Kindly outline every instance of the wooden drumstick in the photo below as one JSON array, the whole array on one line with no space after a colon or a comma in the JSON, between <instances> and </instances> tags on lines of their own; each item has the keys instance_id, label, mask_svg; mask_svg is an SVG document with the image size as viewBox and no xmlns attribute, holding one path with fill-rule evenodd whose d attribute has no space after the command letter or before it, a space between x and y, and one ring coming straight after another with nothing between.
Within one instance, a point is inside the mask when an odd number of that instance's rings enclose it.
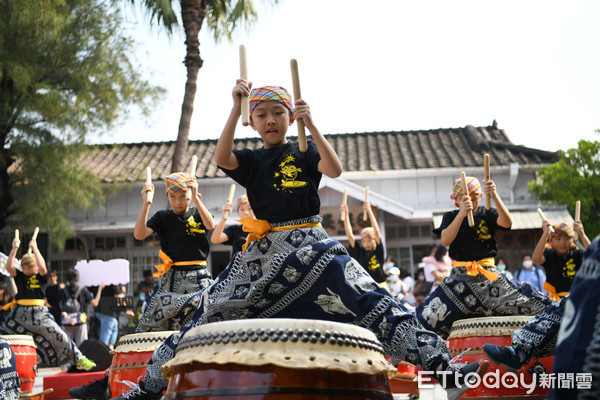
<instances>
[{"instance_id":1,"label":"wooden drumstick","mask_svg":"<svg viewBox=\"0 0 600 400\"><path fill-rule=\"evenodd\" d=\"M294 98L295 101L301 98L300 84L299 79L298 65L296 60L294 59L290 60L291 69L293 86ZM296 121L298 128L298 140L299 148L301 152L307 152L307 146L305 129L303 120L300 119Z\"/></svg>"},{"instance_id":2,"label":"wooden drumstick","mask_svg":"<svg viewBox=\"0 0 600 400\"><path fill-rule=\"evenodd\" d=\"M469 192L466 179L466 175L464 171L462 171L461 174L461 178L463 189L463 196L469 196ZM474 223L473 210L469 210L467 215L469 227L473 227Z\"/></svg>"},{"instance_id":3,"label":"wooden drumstick","mask_svg":"<svg viewBox=\"0 0 600 400\"><path fill-rule=\"evenodd\" d=\"M368 202L369 200L369 189L368 185L365 189L365 202ZM367 212L365 209L363 212L363 220L366 221L367 219Z\"/></svg>"},{"instance_id":4,"label":"wooden drumstick","mask_svg":"<svg viewBox=\"0 0 600 400\"><path fill-rule=\"evenodd\" d=\"M484 178L486 182L490 180L490 158L489 154L485 154L484 157ZM490 210L491 208L491 197L486 192L486 201L485 206L486 210Z\"/></svg>"},{"instance_id":5,"label":"wooden drumstick","mask_svg":"<svg viewBox=\"0 0 600 400\"><path fill-rule=\"evenodd\" d=\"M544 214L540 207L539 209L538 207L537 211L540 217L543 221L547 219ZM549 232L553 233L554 231L554 229L551 224L550 226L549 224L548 228Z\"/></svg>"},{"instance_id":6,"label":"wooden drumstick","mask_svg":"<svg viewBox=\"0 0 600 400\"><path fill-rule=\"evenodd\" d=\"M248 78L246 48L244 45L240 45L239 50L240 73L240 77L248 83ZM249 126L249 96L242 96L241 101L241 106L242 126Z\"/></svg>"},{"instance_id":7,"label":"wooden drumstick","mask_svg":"<svg viewBox=\"0 0 600 400\"><path fill-rule=\"evenodd\" d=\"M152 179L151 168L147 166L146 171L146 184L152 184ZM153 200L153 195L155 193L151 190L147 190L146 195L146 200L147 204L152 204Z\"/></svg>"},{"instance_id":8,"label":"wooden drumstick","mask_svg":"<svg viewBox=\"0 0 600 400\"><path fill-rule=\"evenodd\" d=\"M19 239L19 230L17 229L15 229L15 239Z\"/></svg>"},{"instance_id":9,"label":"wooden drumstick","mask_svg":"<svg viewBox=\"0 0 600 400\"><path fill-rule=\"evenodd\" d=\"M36 227L32 236L31 240L36 240L39 232L39 227ZM32 253L32 249L30 248L29 247L28 253L30 254Z\"/></svg>"},{"instance_id":10,"label":"wooden drumstick","mask_svg":"<svg viewBox=\"0 0 600 400\"><path fill-rule=\"evenodd\" d=\"M190 175L191 177L195 177L196 170L197 164L197 156L195 155L193 155L191 161ZM186 199L189 200L191 199L192 191L192 189L191 188L187 188L186 195Z\"/></svg>"},{"instance_id":11,"label":"wooden drumstick","mask_svg":"<svg viewBox=\"0 0 600 400\"><path fill-rule=\"evenodd\" d=\"M345 188L343 198L342 204L346 204L347 206L347 200L348 190L349 189ZM345 216L346 218L345 211L342 211L340 218L341 221L345 221Z\"/></svg>"},{"instance_id":12,"label":"wooden drumstick","mask_svg":"<svg viewBox=\"0 0 600 400\"><path fill-rule=\"evenodd\" d=\"M236 187L235 183L234 185L233 183L230 188L228 199L230 203L232 203ZM223 218L225 219L229 218L230 214L227 210L225 214L224 212Z\"/></svg>"},{"instance_id":13,"label":"wooden drumstick","mask_svg":"<svg viewBox=\"0 0 600 400\"><path fill-rule=\"evenodd\" d=\"M581 220L580 219L580 213L581 203L578 199L575 204L575 221ZM578 241L578 236L577 232L574 232L574 241Z\"/></svg>"}]
</instances>

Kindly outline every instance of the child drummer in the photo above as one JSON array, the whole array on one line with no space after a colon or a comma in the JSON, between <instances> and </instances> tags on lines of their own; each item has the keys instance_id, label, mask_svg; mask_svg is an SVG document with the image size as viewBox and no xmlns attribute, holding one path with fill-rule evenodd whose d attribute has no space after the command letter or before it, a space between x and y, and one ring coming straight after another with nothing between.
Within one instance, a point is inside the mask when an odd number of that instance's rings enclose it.
<instances>
[{"instance_id":1,"label":"child drummer","mask_svg":"<svg viewBox=\"0 0 600 400\"><path fill-rule=\"evenodd\" d=\"M17 293L14 301L5 307L11 306L12 308L4 326L4 331L8 334L29 335L33 337L37 347L36 351L46 365L57 366L73 363L78 369L89 370L96 366L94 362L84 356L67 334L60 327L49 312L45 304L45 292L48 282L46 263L39 250L35 239L31 240L29 244L30 252L25 253L21 259L21 271L15 267L15 258L21 243L18 237L14 237L12 244L12 248L7 260L6 269L15 280L17 287Z\"/></svg>"},{"instance_id":2,"label":"child drummer","mask_svg":"<svg viewBox=\"0 0 600 400\"><path fill-rule=\"evenodd\" d=\"M449 255L454 261L450 276L445 279L417 309L417 317L424 327L437 333L444 338L448 337L453 322L460 319L496 315L536 315L554 302L530 286L507 280L502 274L498 274L494 262L497 252L495 234L497 230L509 230L513 222L511 215L498 194L494 182L490 180L484 181L484 192L493 199L497 208L478 207L482 196L481 186L476 177L466 177L468 195L463 195L463 186L462 179L457 179L453 185L453 191L450 197L459 208L445 213L440 226L433 231L441 237L441 244L449 248ZM473 213L474 226L470 227L467 220L469 212Z\"/></svg>"},{"instance_id":3,"label":"child drummer","mask_svg":"<svg viewBox=\"0 0 600 400\"><path fill-rule=\"evenodd\" d=\"M590 245L590 241L584 231L583 225L580 220L575 221L572 228L568 223L562 223L555 225L551 225L549 221L544 220L542 227L543 233L532 255L532 260L535 264L542 265L546 271L547 277L544 287L548 292L548 296L556 300L566 296L569 293L573 279L582 262L584 249L578 249L574 242L574 232L577 232L585 249ZM549 226L553 227L552 231Z\"/></svg>"},{"instance_id":4,"label":"child drummer","mask_svg":"<svg viewBox=\"0 0 600 400\"><path fill-rule=\"evenodd\" d=\"M216 244L222 243L232 246L232 255L242 250L243 245L245 244L248 233L243 231L241 224L235 224L225 227L226 220L225 215L231 215L232 209L232 205L228 198L222 209L223 217L214 230L211 236L211 243ZM247 196L245 194L237 199L237 212L240 219L247 218L245 217L255 218Z\"/></svg>"},{"instance_id":5,"label":"child drummer","mask_svg":"<svg viewBox=\"0 0 600 400\"><path fill-rule=\"evenodd\" d=\"M341 166L336 154L314 124L308 103L299 99L294 106L287 91L281 87L269 86L250 91L250 85L239 79L233 90L234 105L217 146L215 160L222 170L245 188L257 220L246 218L242 220L245 230L252 229L244 253L236 253L225 270L207 290L192 323L166 340L154 353L147 369L145 379L135 388L117 399L159 399L168 382L161 375L161 366L174 357L176 345L187 331L195 326L215 321L254 318L295 318L329 320L355 324L372 330L383 344L384 352L397 362L405 359L439 375L443 371L453 375L446 382L449 399L457 399L468 387L462 383L455 385L453 377L465 376L469 372L483 374L489 365L485 359L462 366L455 364L444 341L434 333L424 330L413 315L371 278L358 263L350 257L340 243L330 238L320 224L320 200L317 192L322 174L335 178L341 174ZM263 139L264 147L254 150L233 150L235 129L240 116L242 96L250 96L250 123ZM302 119L312 136L305 153L300 151L298 144L287 140L286 135L289 126L296 119Z\"/></svg>"}]
</instances>

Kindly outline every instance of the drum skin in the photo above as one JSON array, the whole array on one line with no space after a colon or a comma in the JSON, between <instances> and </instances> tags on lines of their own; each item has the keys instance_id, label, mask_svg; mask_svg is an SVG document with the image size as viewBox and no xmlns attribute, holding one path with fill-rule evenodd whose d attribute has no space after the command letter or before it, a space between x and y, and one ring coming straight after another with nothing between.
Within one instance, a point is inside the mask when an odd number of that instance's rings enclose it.
<instances>
[{"instance_id":1,"label":"drum skin","mask_svg":"<svg viewBox=\"0 0 600 400\"><path fill-rule=\"evenodd\" d=\"M115 349L112 362L109 371L109 384L111 393L111 397L117 397L132 389L125 382L130 382L137 384L139 379L144 379L147 365L150 360L155 349L162 344L165 339L176 331L161 331L159 332L152 332L126 335L120 338Z\"/></svg>"},{"instance_id":2,"label":"drum skin","mask_svg":"<svg viewBox=\"0 0 600 400\"><path fill-rule=\"evenodd\" d=\"M28 335L1 335L11 347L16 356L16 368L21 384L21 392L24 393L32 392L37 374L37 359L36 346L32 337Z\"/></svg>"},{"instance_id":3,"label":"drum skin","mask_svg":"<svg viewBox=\"0 0 600 400\"><path fill-rule=\"evenodd\" d=\"M345 399L392 400L388 376L394 375L397 371L383 356L381 346L372 333L356 326L326 321L279 319L262 319L212 323L195 328L187 333L178 347L175 358L167 363L163 369L163 375L170 377L165 399L191 398L201 400L339 400Z\"/></svg>"},{"instance_id":4,"label":"drum skin","mask_svg":"<svg viewBox=\"0 0 600 400\"><path fill-rule=\"evenodd\" d=\"M505 316L500 317L487 317L458 320L453 323L450 335L448 339L450 349L452 356L456 356L466 351L459 362L472 362L486 357L483 348L483 344L491 344L501 346L508 346L512 344L511 337L512 333L523 326L534 317L531 316ZM467 399L487 399L522 400L545 399L550 389L536 385L532 393L527 393L529 389L517 382L513 385L512 375L504 367L497 365L490 361L490 365L486 375L492 385L487 386L483 384L468 390L460 397ZM552 373L552 364L554 357L547 357L539 360L534 359L527 365L522 367L516 374L518 380L523 379L528 386L532 381L534 372L539 377L540 373ZM500 383L495 385L496 377L500 378ZM502 384L504 378L506 379L507 385Z\"/></svg>"}]
</instances>

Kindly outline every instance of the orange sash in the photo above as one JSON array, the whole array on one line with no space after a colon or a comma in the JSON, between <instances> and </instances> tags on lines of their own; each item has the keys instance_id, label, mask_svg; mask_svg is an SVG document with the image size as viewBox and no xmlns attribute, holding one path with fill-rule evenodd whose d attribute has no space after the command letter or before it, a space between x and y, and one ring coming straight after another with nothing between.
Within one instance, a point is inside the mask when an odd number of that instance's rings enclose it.
<instances>
[{"instance_id":1,"label":"orange sash","mask_svg":"<svg viewBox=\"0 0 600 400\"><path fill-rule=\"evenodd\" d=\"M565 297L570 293L569 291L561 292L557 293L555 287L547 282L545 282L543 287L548 293L548 297L557 301L564 297Z\"/></svg>"},{"instance_id":2,"label":"orange sash","mask_svg":"<svg viewBox=\"0 0 600 400\"><path fill-rule=\"evenodd\" d=\"M13 300L1 307L4 310L12 309L17 304L25 306L44 306L45 304L45 300L43 299L22 299L18 300Z\"/></svg>"},{"instance_id":3,"label":"orange sash","mask_svg":"<svg viewBox=\"0 0 600 400\"><path fill-rule=\"evenodd\" d=\"M172 266L177 265L198 265L207 266L207 260L184 261L176 262L174 263L170 257L165 253L161 249L159 252L159 256L163 262L163 264L157 265L155 266L158 271L153 274L154 277L159 277L168 271Z\"/></svg>"},{"instance_id":4,"label":"orange sash","mask_svg":"<svg viewBox=\"0 0 600 400\"><path fill-rule=\"evenodd\" d=\"M492 267L495 265L494 258L490 257L475 261L453 261L453 267L466 267L467 271L467 275L471 276L475 276L480 273L484 275L488 280L493 281L498 280L499 276L493 272L490 271L483 267Z\"/></svg>"},{"instance_id":5,"label":"orange sash","mask_svg":"<svg viewBox=\"0 0 600 400\"><path fill-rule=\"evenodd\" d=\"M308 228L321 226L320 222L294 225L290 225L278 227L273 227L265 220L261 220L248 217L245 217L236 221L240 222L244 225L242 228L244 232L249 232L245 243L242 248L242 252L244 253L251 242L255 240L263 238L270 231L276 231L276 232L289 230L297 228Z\"/></svg>"}]
</instances>

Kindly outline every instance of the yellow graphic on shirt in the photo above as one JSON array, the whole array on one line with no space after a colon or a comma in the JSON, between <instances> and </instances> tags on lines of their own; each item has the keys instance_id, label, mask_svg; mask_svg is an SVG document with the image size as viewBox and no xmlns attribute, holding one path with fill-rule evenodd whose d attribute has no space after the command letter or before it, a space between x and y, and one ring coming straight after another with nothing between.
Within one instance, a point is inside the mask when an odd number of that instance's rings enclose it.
<instances>
[{"instance_id":1,"label":"yellow graphic on shirt","mask_svg":"<svg viewBox=\"0 0 600 400\"><path fill-rule=\"evenodd\" d=\"M489 228L486 225L484 219L482 219L477 229L476 233L475 238L483 242L487 240L490 240L492 236L489 232Z\"/></svg>"},{"instance_id":2,"label":"yellow graphic on shirt","mask_svg":"<svg viewBox=\"0 0 600 400\"><path fill-rule=\"evenodd\" d=\"M33 275L27 280L26 285L26 286L28 290L32 290L41 288L41 285L39 280L37 276L35 275Z\"/></svg>"},{"instance_id":3,"label":"yellow graphic on shirt","mask_svg":"<svg viewBox=\"0 0 600 400\"><path fill-rule=\"evenodd\" d=\"M191 215L187 220L186 227L187 233L191 235L198 234L203 234L206 232L205 231L202 227L202 222L196 222L193 215Z\"/></svg>"},{"instance_id":4,"label":"yellow graphic on shirt","mask_svg":"<svg viewBox=\"0 0 600 400\"><path fill-rule=\"evenodd\" d=\"M305 187L308 183L304 181L297 181L298 175L303 170L292 164L295 160L295 157L292 155L287 155L284 159L284 161L279 164L280 170L274 173L274 178L281 178L279 185L275 182L274 187L278 190L283 190L291 193L290 189L295 188Z\"/></svg>"},{"instance_id":5,"label":"yellow graphic on shirt","mask_svg":"<svg viewBox=\"0 0 600 400\"><path fill-rule=\"evenodd\" d=\"M369 259L368 266L369 270L373 271L380 267L380 265L376 257L376 255L373 255L370 260Z\"/></svg>"},{"instance_id":6,"label":"yellow graphic on shirt","mask_svg":"<svg viewBox=\"0 0 600 400\"><path fill-rule=\"evenodd\" d=\"M565 264L565 265L562 272L563 277L570 278L568 279L573 279L577 271L576 270L576 265L572 257Z\"/></svg>"}]
</instances>

